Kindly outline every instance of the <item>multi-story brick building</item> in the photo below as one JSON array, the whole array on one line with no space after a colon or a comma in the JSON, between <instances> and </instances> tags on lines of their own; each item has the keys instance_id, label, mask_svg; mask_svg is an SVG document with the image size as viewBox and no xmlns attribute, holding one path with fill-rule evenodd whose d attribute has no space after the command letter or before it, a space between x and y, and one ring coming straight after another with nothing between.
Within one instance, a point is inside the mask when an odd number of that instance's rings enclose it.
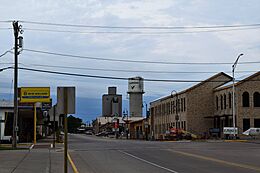
<instances>
[{"instance_id":1,"label":"multi-story brick building","mask_svg":"<svg viewBox=\"0 0 260 173\"><path fill-rule=\"evenodd\" d=\"M240 81L235 84L235 103L236 103L235 107L236 123L238 130L240 134L245 131L251 127L260 127L260 72L258 72ZM233 127L232 100L232 82L214 89L215 105L214 115L212 117L214 121L213 124L214 128L218 128L223 129L223 127Z\"/></svg>"},{"instance_id":2,"label":"multi-story brick building","mask_svg":"<svg viewBox=\"0 0 260 173\"><path fill-rule=\"evenodd\" d=\"M199 135L204 135L205 133L209 133L209 129L218 127L220 131L222 131L221 127L226 126L232 126L232 113L229 104L230 92L231 86L225 86L233 79L228 75L221 72L202 82L186 90L161 98L150 103L151 105L151 132L155 139L163 138L167 130L171 127L181 128L189 132ZM237 96L238 94L237 100L241 100L242 98L241 92L246 91L250 94L250 105L253 105L253 99L255 99L255 104L259 106L259 94L260 90L259 79L259 72L241 81L236 84ZM247 109L242 107L240 102L238 102L237 114L238 120L238 127L242 127L243 121L248 121L248 119L242 117L253 117L250 119L251 125L254 120L257 125L260 117L260 108L253 107ZM224 125L220 126L221 120ZM256 98L252 98L254 94ZM219 101L215 101L217 97Z\"/></svg>"}]
</instances>

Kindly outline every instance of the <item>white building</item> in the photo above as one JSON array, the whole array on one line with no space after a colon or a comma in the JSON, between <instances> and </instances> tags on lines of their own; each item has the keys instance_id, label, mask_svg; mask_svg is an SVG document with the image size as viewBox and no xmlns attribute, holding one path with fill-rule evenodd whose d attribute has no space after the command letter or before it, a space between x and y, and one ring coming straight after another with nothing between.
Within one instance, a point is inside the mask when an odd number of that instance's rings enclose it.
<instances>
[{"instance_id":1,"label":"white building","mask_svg":"<svg viewBox=\"0 0 260 173\"><path fill-rule=\"evenodd\" d=\"M12 125L10 128L9 124L13 122L13 111L14 105L13 107L13 102L4 100L1 100L0 103L0 140L10 140L12 135ZM6 123L8 123L8 126L6 126ZM4 129L7 127L9 129Z\"/></svg>"}]
</instances>

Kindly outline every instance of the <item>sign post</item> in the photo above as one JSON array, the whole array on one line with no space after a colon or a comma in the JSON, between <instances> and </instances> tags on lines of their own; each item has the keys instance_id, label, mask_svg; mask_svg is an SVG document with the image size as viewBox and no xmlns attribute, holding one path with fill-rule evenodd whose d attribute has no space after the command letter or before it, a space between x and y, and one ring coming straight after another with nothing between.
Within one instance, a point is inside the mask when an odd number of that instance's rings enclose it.
<instances>
[{"instance_id":1,"label":"sign post","mask_svg":"<svg viewBox=\"0 0 260 173\"><path fill-rule=\"evenodd\" d=\"M36 133L37 119L37 112L36 103L34 103L34 138L33 142L34 140L33 144L35 145L36 143Z\"/></svg>"},{"instance_id":2,"label":"sign post","mask_svg":"<svg viewBox=\"0 0 260 173\"><path fill-rule=\"evenodd\" d=\"M67 173L68 171L68 144L67 146L68 139L67 132L68 134L67 123L67 114L74 114L75 112L75 87L58 87L57 90L57 105L58 111L60 114L64 114L64 173Z\"/></svg>"}]
</instances>

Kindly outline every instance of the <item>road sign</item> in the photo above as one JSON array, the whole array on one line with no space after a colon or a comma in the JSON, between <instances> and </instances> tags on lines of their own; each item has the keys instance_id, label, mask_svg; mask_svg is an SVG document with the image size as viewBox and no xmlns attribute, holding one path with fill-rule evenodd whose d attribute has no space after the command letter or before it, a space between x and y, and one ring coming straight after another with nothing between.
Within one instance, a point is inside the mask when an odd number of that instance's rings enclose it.
<instances>
[{"instance_id":1,"label":"road sign","mask_svg":"<svg viewBox=\"0 0 260 173\"><path fill-rule=\"evenodd\" d=\"M233 128L235 127L224 127L223 129L223 133L226 134L238 134L238 128L237 127Z\"/></svg>"},{"instance_id":2,"label":"road sign","mask_svg":"<svg viewBox=\"0 0 260 173\"><path fill-rule=\"evenodd\" d=\"M58 113L61 114L66 114L64 113L71 114L75 114L75 87L58 87L57 90L57 105ZM65 99L66 101L67 99L67 103L65 103ZM65 110L65 107L67 107L67 110ZM66 99L65 98L66 96Z\"/></svg>"},{"instance_id":3,"label":"road sign","mask_svg":"<svg viewBox=\"0 0 260 173\"><path fill-rule=\"evenodd\" d=\"M20 100L21 103L28 103L45 102L50 102L50 87L21 87Z\"/></svg>"}]
</instances>

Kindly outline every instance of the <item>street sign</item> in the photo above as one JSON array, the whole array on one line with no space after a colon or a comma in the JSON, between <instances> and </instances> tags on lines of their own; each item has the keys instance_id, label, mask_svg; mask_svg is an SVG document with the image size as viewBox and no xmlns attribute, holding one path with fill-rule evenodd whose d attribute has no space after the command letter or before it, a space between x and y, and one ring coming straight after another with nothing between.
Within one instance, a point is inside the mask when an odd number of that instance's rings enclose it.
<instances>
[{"instance_id":1,"label":"street sign","mask_svg":"<svg viewBox=\"0 0 260 173\"><path fill-rule=\"evenodd\" d=\"M238 128L237 127L233 128L235 127L224 127L223 130L223 134L238 134Z\"/></svg>"},{"instance_id":2,"label":"street sign","mask_svg":"<svg viewBox=\"0 0 260 173\"><path fill-rule=\"evenodd\" d=\"M45 102L50 102L50 87L21 87L20 94L20 102L23 103L28 103Z\"/></svg>"},{"instance_id":3,"label":"street sign","mask_svg":"<svg viewBox=\"0 0 260 173\"><path fill-rule=\"evenodd\" d=\"M71 114L75 114L75 87L58 87L57 90L57 106L58 114L66 114L64 113ZM65 103L65 99L66 101L67 99L67 103ZM64 109L67 108L67 110ZM66 96L66 99L65 98Z\"/></svg>"}]
</instances>

